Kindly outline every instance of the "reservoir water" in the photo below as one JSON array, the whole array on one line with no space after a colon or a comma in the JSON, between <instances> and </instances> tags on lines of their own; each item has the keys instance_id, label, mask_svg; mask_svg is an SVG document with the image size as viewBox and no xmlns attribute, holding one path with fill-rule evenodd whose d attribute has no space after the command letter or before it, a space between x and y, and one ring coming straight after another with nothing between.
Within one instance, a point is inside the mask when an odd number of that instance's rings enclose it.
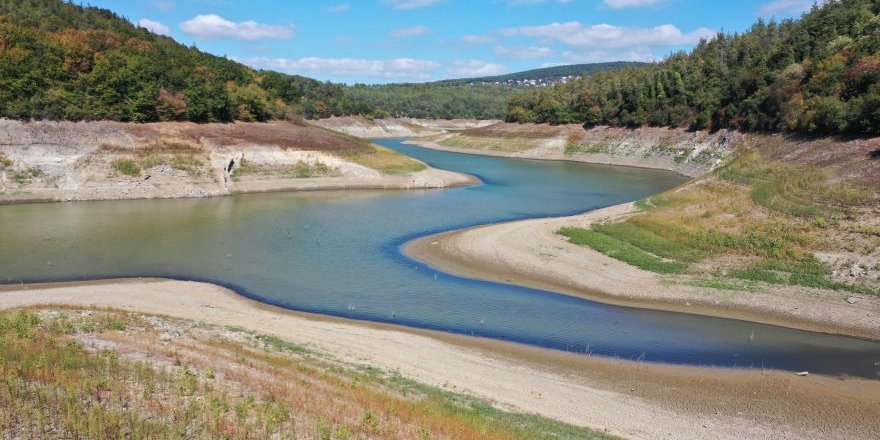
<instances>
[{"instance_id":1,"label":"reservoir water","mask_svg":"<svg viewBox=\"0 0 880 440\"><path fill-rule=\"evenodd\" d=\"M378 140L379 143L418 158L438 168L475 174L484 184L447 190L407 191L342 191L261 194L205 199L62 203L0 206L0 282L10 283L138 276L153 276L210 281L229 286L252 298L296 310L481 336L576 352L667 363L782 369L879 378L880 344L858 339L814 333L734 320L620 307L538 290L464 279L438 272L401 255L400 246L408 240L431 233L486 223L533 217L566 215L633 200L668 189L684 181L681 177L667 172L571 163L503 159L433 151L403 145L397 140Z\"/></svg>"}]
</instances>

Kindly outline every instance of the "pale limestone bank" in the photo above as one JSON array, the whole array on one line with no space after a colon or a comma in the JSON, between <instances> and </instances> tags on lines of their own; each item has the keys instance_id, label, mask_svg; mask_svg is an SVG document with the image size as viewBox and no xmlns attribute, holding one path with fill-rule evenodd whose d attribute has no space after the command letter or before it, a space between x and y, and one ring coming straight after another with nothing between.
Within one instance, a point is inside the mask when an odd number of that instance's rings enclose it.
<instances>
[{"instance_id":1,"label":"pale limestone bank","mask_svg":"<svg viewBox=\"0 0 880 440\"><path fill-rule=\"evenodd\" d=\"M474 183L474 178L457 173L433 169L415 160L371 144L367 141L306 124L285 122L217 124L172 123L136 124L113 122L28 122L0 120L0 204L35 201L111 200L122 199L204 197L268 191L364 188L377 189L443 188Z\"/></svg>"}]
</instances>

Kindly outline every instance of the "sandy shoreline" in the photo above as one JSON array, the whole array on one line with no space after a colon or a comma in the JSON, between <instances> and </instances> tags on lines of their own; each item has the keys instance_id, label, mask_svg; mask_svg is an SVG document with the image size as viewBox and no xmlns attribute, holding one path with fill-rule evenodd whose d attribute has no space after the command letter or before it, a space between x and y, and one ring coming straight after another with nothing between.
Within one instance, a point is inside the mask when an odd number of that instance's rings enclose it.
<instances>
[{"instance_id":1,"label":"sandy shoreline","mask_svg":"<svg viewBox=\"0 0 880 440\"><path fill-rule=\"evenodd\" d=\"M558 292L612 304L673 311L747 320L813 331L880 340L880 298L862 297L853 305L846 300L853 294L789 286L774 286L766 291L754 292L730 291L666 283L662 276L636 268L587 248L571 244L555 232L563 226L587 227L591 222L622 218L636 210L632 202L569 217L527 220L475 227L421 238L404 245L403 252L410 257L443 271L466 277L520 285Z\"/></svg>"},{"instance_id":2,"label":"sandy shoreline","mask_svg":"<svg viewBox=\"0 0 880 440\"><path fill-rule=\"evenodd\" d=\"M499 407L537 414L578 425L601 429L630 438L872 438L880 427L880 382L857 379L842 380L821 376L797 377L787 372L699 368L637 363L582 356L484 339L292 312L248 300L225 288L209 284L155 279L135 279L0 287L0 310L51 304L86 307L103 307L190 319L218 325L238 326L288 339L341 360L395 371L424 383L493 400Z\"/></svg>"}]
</instances>

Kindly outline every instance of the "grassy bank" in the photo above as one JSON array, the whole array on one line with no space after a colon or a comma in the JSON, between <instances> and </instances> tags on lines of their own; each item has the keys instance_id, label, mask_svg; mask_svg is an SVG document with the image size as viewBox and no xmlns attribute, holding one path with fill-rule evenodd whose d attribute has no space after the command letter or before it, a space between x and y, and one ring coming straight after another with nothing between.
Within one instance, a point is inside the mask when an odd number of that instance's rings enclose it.
<instances>
[{"instance_id":1,"label":"grassy bank","mask_svg":"<svg viewBox=\"0 0 880 440\"><path fill-rule=\"evenodd\" d=\"M379 171L385 174L406 174L425 170L427 168L425 164L409 157L384 147L376 145L372 145L370 151L359 151L347 153L342 156L345 159Z\"/></svg>"},{"instance_id":2,"label":"grassy bank","mask_svg":"<svg viewBox=\"0 0 880 440\"><path fill-rule=\"evenodd\" d=\"M558 231L574 243L586 246L642 269L664 274L681 274L697 279L688 281L702 286L732 290L751 289L760 284L780 284L848 291L861 294L879 294L880 282L876 274L880 269L880 234L875 233L877 191L860 178L849 177L840 171L809 164L785 162L768 159L758 148L745 151L724 167L685 186L638 202L641 212L619 223L595 224L588 229L568 228Z\"/></svg>"},{"instance_id":3,"label":"grassy bank","mask_svg":"<svg viewBox=\"0 0 880 440\"><path fill-rule=\"evenodd\" d=\"M336 439L399 438L430 439L479 438L497 439L608 438L601 434L527 415L502 412L484 402L446 391L421 385L391 373L339 363L284 340L239 329L204 326L192 322L118 312L55 308L2 314L0 320L0 375L5 385L0 390L0 433L10 438L301 438Z\"/></svg>"}]
</instances>

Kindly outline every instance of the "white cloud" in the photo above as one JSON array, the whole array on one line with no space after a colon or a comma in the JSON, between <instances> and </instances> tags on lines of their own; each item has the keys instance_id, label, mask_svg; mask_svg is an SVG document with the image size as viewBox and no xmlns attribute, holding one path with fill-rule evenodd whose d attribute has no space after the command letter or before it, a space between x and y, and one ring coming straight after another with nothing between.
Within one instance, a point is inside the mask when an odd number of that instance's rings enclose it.
<instances>
[{"instance_id":1,"label":"white cloud","mask_svg":"<svg viewBox=\"0 0 880 440\"><path fill-rule=\"evenodd\" d=\"M409 37L421 35L428 33L430 29L424 26L418 25L416 26L400 28L394 30L389 34L394 37Z\"/></svg>"},{"instance_id":2,"label":"white cloud","mask_svg":"<svg viewBox=\"0 0 880 440\"><path fill-rule=\"evenodd\" d=\"M161 1L156 1L152 3L154 7L163 11L167 11L173 9L175 5L172 1L163 0Z\"/></svg>"},{"instance_id":3,"label":"white cloud","mask_svg":"<svg viewBox=\"0 0 880 440\"><path fill-rule=\"evenodd\" d=\"M255 67L273 69L290 73L331 75L340 77L355 78L362 78L366 77L388 79L416 79L421 80L430 78L432 73L439 68L440 64L434 61L401 58L389 60L376 60L345 58L325 58L311 57L296 59L257 57L245 60L238 60Z\"/></svg>"},{"instance_id":4,"label":"white cloud","mask_svg":"<svg viewBox=\"0 0 880 440\"><path fill-rule=\"evenodd\" d=\"M557 41L566 45L581 48L598 48L602 49L634 47L668 47L695 44L702 38L711 38L715 32L707 28L701 28L685 34L677 27L669 24L657 26L652 28L635 28L615 26L607 24L602 24L587 26L575 21L563 23L553 23L541 26L531 26L507 29L500 31L505 35L541 38Z\"/></svg>"},{"instance_id":5,"label":"white cloud","mask_svg":"<svg viewBox=\"0 0 880 440\"><path fill-rule=\"evenodd\" d=\"M260 23L250 20L236 23L214 14L207 15L199 15L181 24L180 28L188 35L197 38L206 39L233 38L245 40L272 39L288 39L293 37L294 33L293 27L289 25L273 25Z\"/></svg>"},{"instance_id":6,"label":"white cloud","mask_svg":"<svg viewBox=\"0 0 880 440\"><path fill-rule=\"evenodd\" d=\"M660 58L655 55L650 49L644 48L630 48L632 49L610 51L602 50L566 51L562 53L562 59L565 60L565 64L593 63L602 62L625 61L652 62L658 61Z\"/></svg>"},{"instance_id":7,"label":"white cloud","mask_svg":"<svg viewBox=\"0 0 880 440\"><path fill-rule=\"evenodd\" d=\"M171 32L169 28L165 25L159 22L158 22L144 18L137 22L137 26L145 29L155 34L161 35L170 36Z\"/></svg>"},{"instance_id":8,"label":"white cloud","mask_svg":"<svg viewBox=\"0 0 880 440\"><path fill-rule=\"evenodd\" d=\"M518 59L526 59L547 58L556 56L556 52L551 48L547 47L535 46L496 46L493 51L497 56Z\"/></svg>"},{"instance_id":9,"label":"white cloud","mask_svg":"<svg viewBox=\"0 0 880 440\"><path fill-rule=\"evenodd\" d=\"M417 9L430 6L440 2L441 0L384 0L384 3L390 5L392 8L402 10L408 10Z\"/></svg>"},{"instance_id":10,"label":"white cloud","mask_svg":"<svg viewBox=\"0 0 880 440\"><path fill-rule=\"evenodd\" d=\"M603 0L603 5L613 9L617 9L638 7L653 6L659 4L664 0Z\"/></svg>"},{"instance_id":11,"label":"white cloud","mask_svg":"<svg viewBox=\"0 0 880 440\"><path fill-rule=\"evenodd\" d=\"M817 1L813 0L775 0L768 3L763 4L760 8L761 15L770 16L781 13L786 14L800 14L806 12L815 4L824 4L826 0L821 0Z\"/></svg>"},{"instance_id":12,"label":"white cloud","mask_svg":"<svg viewBox=\"0 0 880 440\"><path fill-rule=\"evenodd\" d=\"M503 65L490 63L478 60L456 60L453 64L446 72L449 77L459 78L476 77L489 76L498 75L507 72L507 68Z\"/></svg>"},{"instance_id":13,"label":"white cloud","mask_svg":"<svg viewBox=\"0 0 880 440\"><path fill-rule=\"evenodd\" d=\"M508 4L513 6L533 4L539 4L546 3L551 0L508 0ZM554 2L564 4L569 3L573 0L552 0Z\"/></svg>"},{"instance_id":14,"label":"white cloud","mask_svg":"<svg viewBox=\"0 0 880 440\"><path fill-rule=\"evenodd\" d=\"M355 41L352 37L344 36L337 36L339 37L335 37L333 41L337 44L342 45L349 45L354 43Z\"/></svg>"},{"instance_id":15,"label":"white cloud","mask_svg":"<svg viewBox=\"0 0 880 440\"><path fill-rule=\"evenodd\" d=\"M350 5L346 3L344 4L339 4L339 5L328 8L327 11L331 13L341 13L348 12L350 9Z\"/></svg>"},{"instance_id":16,"label":"white cloud","mask_svg":"<svg viewBox=\"0 0 880 440\"><path fill-rule=\"evenodd\" d=\"M490 43L495 40L491 36L483 35L472 34L468 34L461 37L458 41L459 43L468 44L486 44Z\"/></svg>"}]
</instances>

